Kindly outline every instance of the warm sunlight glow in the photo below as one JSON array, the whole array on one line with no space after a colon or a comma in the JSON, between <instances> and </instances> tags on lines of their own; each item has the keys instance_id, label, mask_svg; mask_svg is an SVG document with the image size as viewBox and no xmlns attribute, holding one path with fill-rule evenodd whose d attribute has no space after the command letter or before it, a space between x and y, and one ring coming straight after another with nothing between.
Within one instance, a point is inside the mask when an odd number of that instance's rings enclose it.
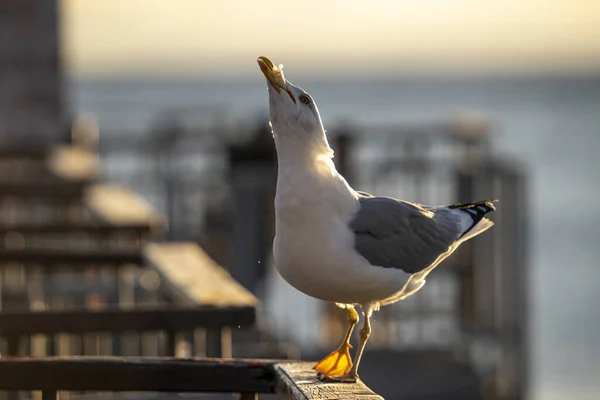
<instances>
[{"instance_id":1,"label":"warm sunlight glow","mask_svg":"<svg viewBox=\"0 0 600 400\"><path fill-rule=\"evenodd\" d=\"M256 56L267 54L275 59L302 66L307 72L336 74L335 67L342 66L345 72L373 73L373 64L389 72L519 72L523 71L572 72L591 70L600 66L600 2L596 0L527 0L516 2L468 0L426 0L409 2L376 0L304 0L300 3L270 0L126 0L108 0L96 1L62 0L63 44L67 65L74 74L167 73L226 75L254 73ZM333 68L322 72L323 62L315 63L315 56Z\"/></svg>"}]
</instances>

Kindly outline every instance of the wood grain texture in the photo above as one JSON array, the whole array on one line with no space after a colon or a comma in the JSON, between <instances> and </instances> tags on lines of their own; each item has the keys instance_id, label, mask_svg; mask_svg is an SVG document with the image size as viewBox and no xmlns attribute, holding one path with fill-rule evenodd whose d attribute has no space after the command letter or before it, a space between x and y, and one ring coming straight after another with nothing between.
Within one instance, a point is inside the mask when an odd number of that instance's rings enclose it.
<instances>
[{"instance_id":1,"label":"wood grain texture","mask_svg":"<svg viewBox=\"0 0 600 400\"><path fill-rule=\"evenodd\" d=\"M383 400L383 398L372 391L360 381L354 384L334 383L328 383L320 382L316 377L316 373L312 368L315 363L298 362L293 363L283 363L275 365L275 371L277 380L276 385L276 391L280 400L306 400L317 399L321 400L344 399L379 400Z\"/></svg>"},{"instance_id":2,"label":"wood grain texture","mask_svg":"<svg viewBox=\"0 0 600 400\"><path fill-rule=\"evenodd\" d=\"M150 244L145 247L143 252L146 262L156 270L166 285L170 295L179 303L191 305L209 304L214 306L245 307L256 307L258 302L255 296L232 278L230 274L209 257L198 245L191 243L166 243L164 244Z\"/></svg>"},{"instance_id":3,"label":"wood grain texture","mask_svg":"<svg viewBox=\"0 0 600 400\"><path fill-rule=\"evenodd\" d=\"M79 310L25 312L13 312L9 311L0 313L0 336L59 333L116 332L131 331L173 331L193 329L200 327L210 328L252 326L255 322L255 309L251 307L222 307L201 306L192 308L163 308L124 310L103 310L99 311Z\"/></svg>"},{"instance_id":4,"label":"wood grain texture","mask_svg":"<svg viewBox=\"0 0 600 400\"><path fill-rule=\"evenodd\" d=\"M82 196L86 183L76 182L66 184L62 181L58 179L48 179L50 180L35 182L0 182L0 196L7 196L29 198L42 198L68 200L73 200L78 199Z\"/></svg>"},{"instance_id":5,"label":"wood grain texture","mask_svg":"<svg viewBox=\"0 0 600 400\"><path fill-rule=\"evenodd\" d=\"M244 398L254 398L253 393L277 393L278 399L301 400L317 399L321 400L344 399L382 400L382 397L374 393L361 382L354 384L336 384L319 382L316 378L311 363L301 362L280 363L276 360L233 359L150 357L54 357L34 358L0 357L0 390L35 390L54 391L61 390L84 391L133 391L242 393Z\"/></svg>"},{"instance_id":6,"label":"wood grain texture","mask_svg":"<svg viewBox=\"0 0 600 400\"><path fill-rule=\"evenodd\" d=\"M58 221L40 222L30 221L2 224L0 226L0 236L4 236L10 232L18 232L24 234L37 234L41 235L48 234L72 234L79 233L94 236L108 236L122 232L134 232L139 234L148 232L150 228L146 225L132 224L122 224L117 226L100 221L62 221Z\"/></svg>"},{"instance_id":7,"label":"wood grain texture","mask_svg":"<svg viewBox=\"0 0 600 400\"><path fill-rule=\"evenodd\" d=\"M159 212L144 199L129 188L123 186L112 184L95 184L87 188L84 198L84 204L94 216L106 223L117 226L122 225L129 226L134 225L143 226L147 226L154 230L164 231L167 225L166 217Z\"/></svg>"},{"instance_id":8,"label":"wood grain texture","mask_svg":"<svg viewBox=\"0 0 600 400\"><path fill-rule=\"evenodd\" d=\"M152 391L175 392L220 392L273 393L275 384L273 361L257 360L193 359L125 357L71 357L19 358L0 358L0 390L64 390L87 391Z\"/></svg>"},{"instance_id":9,"label":"wood grain texture","mask_svg":"<svg viewBox=\"0 0 600 400\"><path fill-rule=\"evenodd\" d=\"M134 264L141 264L143 261L141 252L137 250L115 249L81 249L83 250L69 249L35 248L27 248L22 250L0 249L0 258L1 262L18 262L52 266L51 265L60 263L67 264L71 267L102 264L104 266L111 265L116 266L129 263Z\"/></svg>"},{"instance_id":10,"label":"wood grain texture","mask_svg":"<svg viewBox=\"0 0 600 400\"><path fill-rule=\"evenodd\" d=\"M45 144L33 143L29 140L21 138L15 141L16 137L3 142L0 146L0 159L26 159L38 161L42 161L46 159L51 147Z\"/></svg>"}]
</instances>

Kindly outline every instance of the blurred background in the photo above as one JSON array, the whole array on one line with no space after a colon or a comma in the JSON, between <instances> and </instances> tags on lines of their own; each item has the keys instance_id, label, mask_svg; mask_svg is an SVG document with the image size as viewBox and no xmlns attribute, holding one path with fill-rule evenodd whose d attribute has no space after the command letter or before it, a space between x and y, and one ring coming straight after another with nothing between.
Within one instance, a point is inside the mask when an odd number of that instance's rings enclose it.
<instances>
[{"instance_id":1,"label":"blurred background","mask_svg":"<svg viewBox=\"0 0 600 400\"><path fill-rule=\"evenodd\" d=\"M269 260L273 229L272 200L277 165L268 127L266 83L255 62L261 54L285 65L286 77L314 96L336 153L336 164L356 189L428 204L438 204L492 197L500 198L494 230L474 240L435 271L420 293L375 315L373 335L361 377L372 389L390 399L397 393L416 393L403 398L428 398L475 385L485 398L547 400L571 398L596 399L600 394L600 297L597 290L600 216L600 42L600 3L594 0L526 0L516 3L471 0L406 2L339 0L290 2L265 0L106 0L2 1L1 14L0 136L19 148L51 146L70 141L98 153L100 180L128 186L170 221L165 240L194 241L263 302L261 325L273 342L293 346L292 355L312 360L334 349L342 335L343 312L299 294L279 279ZM3 212L3 218L17 220L15 199ZM14 178L15 170L5 166L2 174Z\"/></svg>"}]
</instances>

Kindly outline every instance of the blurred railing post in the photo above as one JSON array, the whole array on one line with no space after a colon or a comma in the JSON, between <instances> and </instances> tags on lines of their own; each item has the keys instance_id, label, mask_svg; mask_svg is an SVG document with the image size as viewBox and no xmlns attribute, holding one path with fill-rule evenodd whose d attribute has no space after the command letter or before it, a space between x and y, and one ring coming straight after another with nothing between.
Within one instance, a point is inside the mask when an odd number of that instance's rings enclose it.
<instances>
[{"instance_id":1,"label":"blurred railing post","mask_svg":"<svg viewBox=\"0 0 600 400\"><path fill-rule=\"evenodd\" d=\"M336 168L344 177L351 186L353 182L352 160L351 156L353 148L355 142L351 128L343 126L337 129L335 137L331 144L335 152L334 163L335 161Z\"/></svg>"},{"instance_id":2,"label":"blurred railing post","mask_svg":"<svg viewBox=\"0 0 600 400\"><path fill-rule=\"evenodd\" d=\"M272 207L275 191L277 165L275 147L269 131L263 128L255 133L251 142L240 145L234 145L229 148L229 158L234 204L234 257L231 272L235 279L256 295L258 284L265 275L267 262L270 252L270 242L273 236L273 216Z\"/></svg>"},{"instance_id":3,"label":"blurred railing post","mask_svg":"<svg viewBox=\"0 0 600 400\"><path fill-rule=\"evenodd\" d=\"M2 0L0 4L0 43L1 70L0 77L0 138L5 146L8 142L21 143L30 147L56 144L65 140L61 136L63 120L62 79L59 45L59 0L34 1L14 0Z\"/></svg>"},{"instance_id":4,"label":"blurred railing post","mask_svg":"<svg viewBox=\"0 0 600 400\"><path fill-rule=\"evenodd\" d=\"M452 121L449 128L451 135L458 139L459 146L456 174L456 201L460 203L473 201L477 196L475 189L476 180L482 173L485 166L482 162L482 156L485 151L484 146L488 128L487 121L480 119L473 119L466 117L460 117ZM460 288L461 316L463 327L471 327L478 324L476 303L480 300L476 293L477 283L474 268L475 264L473 242L465 242L458 250L456 255L458 271L463 283Z\"/></svg>"}]
</instances>

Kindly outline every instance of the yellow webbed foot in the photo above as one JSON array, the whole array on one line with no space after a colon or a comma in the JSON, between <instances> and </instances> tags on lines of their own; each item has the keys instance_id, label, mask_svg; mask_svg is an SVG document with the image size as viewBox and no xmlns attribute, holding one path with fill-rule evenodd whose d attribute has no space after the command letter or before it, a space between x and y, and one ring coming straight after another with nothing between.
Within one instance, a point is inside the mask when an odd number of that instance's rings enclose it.
<instances>
[{"instance_id":1,"label":"yellow webbed foot","mask_svg":"<svg viewBox=\"0 0 600 400\"><path fill-rule=\"evenodd\" d=\"M338 349L327 356L312 368L322 374L328 376L340 376L348 373L352 366L352 362L349 351L349 349L353 347L349 344L345 344Z\"/></svg>"}]
</instances>

